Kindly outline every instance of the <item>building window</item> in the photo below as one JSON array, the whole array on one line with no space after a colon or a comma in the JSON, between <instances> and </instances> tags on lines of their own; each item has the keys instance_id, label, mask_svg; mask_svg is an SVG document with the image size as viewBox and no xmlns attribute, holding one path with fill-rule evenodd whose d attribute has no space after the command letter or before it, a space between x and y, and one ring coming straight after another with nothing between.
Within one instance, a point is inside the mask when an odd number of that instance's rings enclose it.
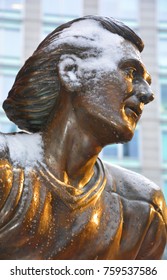
<instances>
[{"instance_id":1,"label":"building window","mask_svg":"<svg viewBox=\"0 0 167 280\"><path fill-rule=\"evenodd\" d=\"M161 89L160 91L161 95L161 113L163 114L167 114L167 83L165 84L161 84L160 90Z\"/></svg>"},{"instance_id":2,"label":"building window","mask_svg":"<svg viewBox=\"0 0 167 280\"><path fill-rule=\"evenodd\" d=\"M163 130L162 133L162 159L163 163L167 163L167 130Z\"/></svg>"},{"instance_id":3,"label":"building window","mask_svg":"<svg viewBox=\"0 0 167 280\"><path fill-rule=\"evenodd\" d=\"M162 67L166 67L167 65L167 38L160 38L158 42L158 58L159 66Z\"/></svg>"},{"instance_id":4,"label":"building window","mask_svg":"<svg viewBox=\"0 0 167 280\"><path fill-rule=\"evenodd\" d=\"M139 130L136 130L134 136L131 141L125 144L118 144L110 145L104 148L102 152L102 158L107 161L111 161L116 159L119 160L138 160L139 158Z\"/></svg>"},{"instance_id":5,"label":"building window","mask_svg":"<svg viewBox=\"0 0 167 280\"><path fill-rule=\"evenodd\" d=\"M68 16L72 16L76 17L81 15L82 13L82 7L83 1L81 0L70 0L72 1L66 0L55 0L57 1L49 0L42 0L42 4L43 14L48 15L53 15Z\"/></svg>"},{"instance_id":6,"label":"building window","mask_svg":"<svg viewBox=\"0 0 167 280\"><path fill-rule=\"evenodd\" d=\"M137 130L134 135L134 136L131 141L125 144L123 144L123 157L127 157L131 158L136 159L139 157L139 150L138 135L138 130Z\"/></svg>"},{"instance_id":7,"label":"building window","mask_svg":"<svg viewBox=\"0 0 167 280\"><path fill-rule=\"evenodd\" d=\"M15 76L7 75L3 75L5 76L0 76L0 80L1 84L0 89L1 89L0 96L0 105L7 97L8 93L12 86L14 82Z\"/></svg>"},{"instance_id":8,"label":"building window","mask_svg":"<svg viewBox=\"0 0 167 280\"><path fill-rule=\"evenodd\" d=\"M107 160L112 160L112 158L117 158L118 156L118 145L115 144L107 146L103 149L102 156L105 160L109 159Z\"/></svg>"},{"instance_id":9,"label":"building window","mask_svg":"<svg viewBox=\"0 0 167 280\"><path fill-rule=\"evenodd\" d=\"M167 21L167 1L165 0L158 0L157 3L158 18L159 21Z\"/></svg>"},{"instance_id":10,"label":"building window","mask_svg":"<svg viewBox=\"0 0 167 280\"><path fill-rule=\"evenodd\" d=\"M42 5L43 23L42 38L40 39L43 39L57 27L64 23L65 23L73 19L81 16L83 11L83 1L85 0L70 0L72 1L66 0L55 0L57 1L49 0L42 0Z\"/></svg>"},{"instance_id":11,"label":"building window","mask_svg":"<svg viewBox=\"0 0 167 280\"><path fill-rule=\"evenodd\" d=\"M16 57L20 58L22 52L21 45L21 30L19 29L10 29L6 28L4 29L0 29L1 40L0 49L0 56L9 57Z\"/></svg>"},{"instance_id":12,"label":"building window","mask_svg":"<svg viewBox=\"0 0 167 280\"><path fill-rule=\"evenodd\" d=\"M107 16L111 16L122 20L127 20L125 19L132 20L136 20L138 17L138 0L129 0L127 5L127 1L121 0L100 0L99 3L99 14Z\"/></svg>"},{"instance_id":13,"label":"building window","mask_svg":"<svg viewBox=\"0 0 167 280\"><path fill-rule=\"evenodd\" d=\"M15 124L9 121L5 121L7 122L0 123L0 132L5 133L12 133L17 131L17 128Z\"/></svg>"},{"instance_id":14,"label":"building window","mask_svg":"<svg viewBox=\"0 0 167 280\"><path fill-rule=\"evenodd\" d=\"M24 0L0 0L0 9L7 10L21 10L23 7Z\"/></svg>"},{"instance_id":15,"label":"building window","mask_svg":"<svg viewBox=\"0 0 167 280\"><path fill-rule=\"evenodd\" d=\"M7 98L8 93L12 86L15 78L15 76L9 75L1 75L0 78L0 132L6 133L15 132L17 129L16 125L13 123L9 121L9 120L6 116L4 110L3 112L2 105L3 101Z\"/></svg>"}]
</instances>

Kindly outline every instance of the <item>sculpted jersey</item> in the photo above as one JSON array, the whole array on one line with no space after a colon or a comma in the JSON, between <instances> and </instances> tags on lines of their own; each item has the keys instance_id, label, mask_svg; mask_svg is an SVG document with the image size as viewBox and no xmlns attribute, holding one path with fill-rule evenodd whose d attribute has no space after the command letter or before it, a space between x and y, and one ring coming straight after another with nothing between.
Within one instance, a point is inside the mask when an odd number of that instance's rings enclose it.
<instances>
[{"instance_id":1,"label":"sculpted jersey","mask_svg":"<svg viewBox=\"0 0 167 280\"><path fill-rule=\"evenodd\" d=\"M92 259L160 259L166 244L167 235L166 222L167 221L166 206L163 196L159 188L151 182L142 176L130 171L114 166L103 165L100 160L97 161L92 179L83 189L76 189L71 186L64 184L54 177L52 173L42 163L38 163L32 168L23 168L11 162L10 158L7 152L3 151L3 156L0 162L0 259Z\"/></svg>"}]
</instances>

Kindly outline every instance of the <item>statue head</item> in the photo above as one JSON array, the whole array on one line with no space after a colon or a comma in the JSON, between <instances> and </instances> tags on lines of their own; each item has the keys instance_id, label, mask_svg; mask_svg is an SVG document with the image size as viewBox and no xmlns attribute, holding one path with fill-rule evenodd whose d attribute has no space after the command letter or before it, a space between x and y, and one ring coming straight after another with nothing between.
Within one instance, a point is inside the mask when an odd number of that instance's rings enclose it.
<instances>
[{"instance_id":1,"label":"statue head","mask_svg":"<svg viewBox=\"0 0 167 280\"><path fill-rule=\"evenodd\" d=\"M142 40L128 27L122 23L111 18L96 16L88 16L76 19L69 22L58 27L44 39L29 59L25 63L17 75L13 86L9 93L8 98L3 102L3 107L10 120L17 124L19 128L32 132L38 132L43 130L47 124L54 110L55 115L61 95L61 87L66 87L67 91L79 94L84 89L85 83L89 86L93 84L92 77L97 77L98 71L102 77L104 70L108 58L107 51L111 49L113 53L110 61L114 71L114 63L118 61L120 50L123 56L128 56L128 51L125 45L128 44L137 50L137 54L141 52L144 46ZM95 64L96 58L101 58L101 63L97 69ZM76 71L79 64L81 69ZM134 75L129 73L126 75ZM132 68L127 71L132 71ZM134 51L130 49L129 52Z\"/></svg>"}]
</instances>

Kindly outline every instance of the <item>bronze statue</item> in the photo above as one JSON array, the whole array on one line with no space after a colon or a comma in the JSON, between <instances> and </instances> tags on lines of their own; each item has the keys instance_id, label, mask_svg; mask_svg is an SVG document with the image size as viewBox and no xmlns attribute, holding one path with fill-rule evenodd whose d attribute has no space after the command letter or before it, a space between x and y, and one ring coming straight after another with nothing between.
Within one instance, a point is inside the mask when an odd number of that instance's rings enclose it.
<instances>
[{"instance_id":1,"label":"bronze statue","mask_svg":"<svg viewBox=\"0 0 167 280\"><path fill-rule=\"evenodd\" d=\"M12 134L0 134L0 259L124 259L160 259L166 244L167 234L167 208L160 188L141 175L116 166L110 166L104 163L97 157L103 147L110 144L130 141L133 136L136 125L141 116L144 105L155 99L150 87L151 79L141 59L140 54L144 47L141 39L129 28L123 24L111 18L96 16L87 16L67 23L59 27L46 37L18 73L14 84L7 98L4 102L3 107L8 117L21 128L23 132Z\"/></svg>"}]
</instances>

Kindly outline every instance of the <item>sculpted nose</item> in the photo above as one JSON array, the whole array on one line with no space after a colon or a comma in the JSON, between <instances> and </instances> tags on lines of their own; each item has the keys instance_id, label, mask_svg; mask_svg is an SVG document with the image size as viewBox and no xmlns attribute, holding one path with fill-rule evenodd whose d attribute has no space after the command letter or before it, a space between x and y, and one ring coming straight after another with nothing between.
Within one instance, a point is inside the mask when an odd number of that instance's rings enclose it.
<instances>
[{"instance_id":1,"label":"sculpted nose","mask_svg":"<svg viewBox=\"0 0 167 280\"><path fill-rule=\"evenodd\" d=\"M138 98L140 101L141 102L145 104L147 104L152 101L154 100L154 94L150 86L147 82L148 81L142 81L144 82L139 85L138 86L136 89L136 94Z\"/></svg>"}]
</instances>

